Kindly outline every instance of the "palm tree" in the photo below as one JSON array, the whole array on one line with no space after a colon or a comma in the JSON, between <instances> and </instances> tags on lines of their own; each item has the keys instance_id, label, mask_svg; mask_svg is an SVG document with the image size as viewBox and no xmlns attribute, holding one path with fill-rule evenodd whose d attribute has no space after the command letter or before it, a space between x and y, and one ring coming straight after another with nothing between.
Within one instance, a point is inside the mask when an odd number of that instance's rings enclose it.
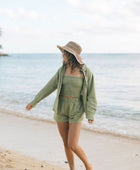
<instances>
[{"instance_id":1,"label":"palm tree","mask_svg":"<svg viewBox=\"0 0 140 170\"><path fill-rule=\"evenodd\" d=\"M9 54L3 53L1 52L2 46L0 43L0 56L7 56ZM2 34L1 28L0 27L0 37Z\"/></svg>"},{"instance_id":2,"label":"palm tree","mask_svg":"<svg viewBox=\"0 0 140 170\"><path fill-rule=\"evenodd\" d=\"M0 27L0 37L2 34L1 28ZM0 49L2 49L2 45L0 43Z\"/></svg>"}]
</instances>

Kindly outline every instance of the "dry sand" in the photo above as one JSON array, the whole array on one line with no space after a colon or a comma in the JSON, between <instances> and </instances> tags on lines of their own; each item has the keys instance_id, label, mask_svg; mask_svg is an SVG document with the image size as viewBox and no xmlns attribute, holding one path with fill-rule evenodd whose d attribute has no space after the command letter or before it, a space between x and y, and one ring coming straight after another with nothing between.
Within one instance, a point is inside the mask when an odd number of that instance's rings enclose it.
<instances>
[{"instance_id":1,"label":"dry sand","mask_svg":"<svg viewBox=\"0 0 140 170\"><path fill-rule=\"evenodd\" d=\"M58 167L57 167L53 165L48 164L46 161L40 161L34 158L32 158L28 156L23 155L17 152L12 151L8 150L3 150L5 149L0 148L0 170L62 170L62 168Z\"/></svg>"},{"instance_id":2,"label":"dry sand","mask_svg":"<svg viewBox=\"0 0 140 170\"><path fill-rule=\"evenodd\" d=\"M48 121L35 120L27 118L12 115L1 112L0 115L0 147L4 149L1 153L1 159L0 166L3 162L4 166L13 166L12 162L15 162L13 170L18 170L26 168L30 170L33 165L38 166L37 170L39 170L40 166L44 163L44 166L40 169L45 169L45 166L48 167L52 165L62 167L59 169L64 169L69 170L68 165L66 162L65 164L66 158L62 141L60 136L58 132L56 123L52 123ZM80 135L79 144L84 150L90 161L93 165L95 170L140 170L140 141L138 140L123 137L115 136L108 134L100 133L82 129ZM75 154L76 170L85 170L83 163L79 159ZM9 169L1 169L2 170L7 170ZM6 156L2 155L6 153ZM21 161L23 165L21 163L17 163Z\"/></svg>"}]
</instances>

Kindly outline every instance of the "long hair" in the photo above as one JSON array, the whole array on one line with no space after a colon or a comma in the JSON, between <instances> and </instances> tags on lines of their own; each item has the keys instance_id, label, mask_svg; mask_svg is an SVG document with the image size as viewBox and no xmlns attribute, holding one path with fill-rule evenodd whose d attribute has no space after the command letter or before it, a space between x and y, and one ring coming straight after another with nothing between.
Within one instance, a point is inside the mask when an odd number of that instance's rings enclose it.
<instances>
[{"instance_id":1,"label":"long hair","mask_svg":"<svg viewBox=\"0 0 140 170\"><path fill-rule=\"evenodd\" d=\"M67 66L65 67L70 66L71 70L71 74L75 68L79 68L80 70L80 72L82 72L81 69L83 64L81 64L78 62L73 54L68 52L69 51L63 50L64 56L65 54L67 58L67 62L63 61L63 64Z\"/></svg>"}]
</instances>

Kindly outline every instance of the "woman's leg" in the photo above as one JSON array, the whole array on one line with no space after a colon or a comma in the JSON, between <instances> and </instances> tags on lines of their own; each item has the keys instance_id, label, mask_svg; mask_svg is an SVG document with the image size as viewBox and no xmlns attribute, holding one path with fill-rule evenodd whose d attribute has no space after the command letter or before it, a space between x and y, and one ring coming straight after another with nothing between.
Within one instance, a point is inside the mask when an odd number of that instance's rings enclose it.
<instances>
[{"instance_id":1,"label":"woman's leg","mask_svg":"<svg viewBox=\"0 0 140 170\"><path fill-rule=\"evenodd\" d=\"M93 170L93 166L89 163L86 155L83 150L78 144L79 137L82 123L70 123L69 125L68 140L68 145L73 151L83 162L86 168L86 170Z\"/></svg>"},{"instance_id":2,"label":"woman's leg","mask_svg":"<svg viewBox=\"0 0 140 170\"><path fill-rule=\"evenodd\" d=\"M65 151L67 159L69 163L70 170L74 170L74 154L72 150L70 150L72 149L68 147L68 138L69 124L68 122L57 122L58 129L61 136L63 140Z\"/></svg>"}]
</instances>

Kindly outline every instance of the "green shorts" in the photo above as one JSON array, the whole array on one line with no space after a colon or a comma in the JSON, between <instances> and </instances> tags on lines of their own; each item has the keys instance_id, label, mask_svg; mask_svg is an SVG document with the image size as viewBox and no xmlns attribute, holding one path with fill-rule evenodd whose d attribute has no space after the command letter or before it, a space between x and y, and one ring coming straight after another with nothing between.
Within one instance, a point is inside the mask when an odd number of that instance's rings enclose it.
<instances>
[{"instance_id":1,"label":"green shorts","mask_svg":"<svg viewBox=\"0 0 140 170\"><path fill-rule=\"evenodd\" d=\"M58 122L62 122L77 123L81 123L83 121L84 117L83 104L81 98L70 98L64 97L60 95L58 110L58 112L54 114L54 119Z\"/></svg>"}]
</instances>

